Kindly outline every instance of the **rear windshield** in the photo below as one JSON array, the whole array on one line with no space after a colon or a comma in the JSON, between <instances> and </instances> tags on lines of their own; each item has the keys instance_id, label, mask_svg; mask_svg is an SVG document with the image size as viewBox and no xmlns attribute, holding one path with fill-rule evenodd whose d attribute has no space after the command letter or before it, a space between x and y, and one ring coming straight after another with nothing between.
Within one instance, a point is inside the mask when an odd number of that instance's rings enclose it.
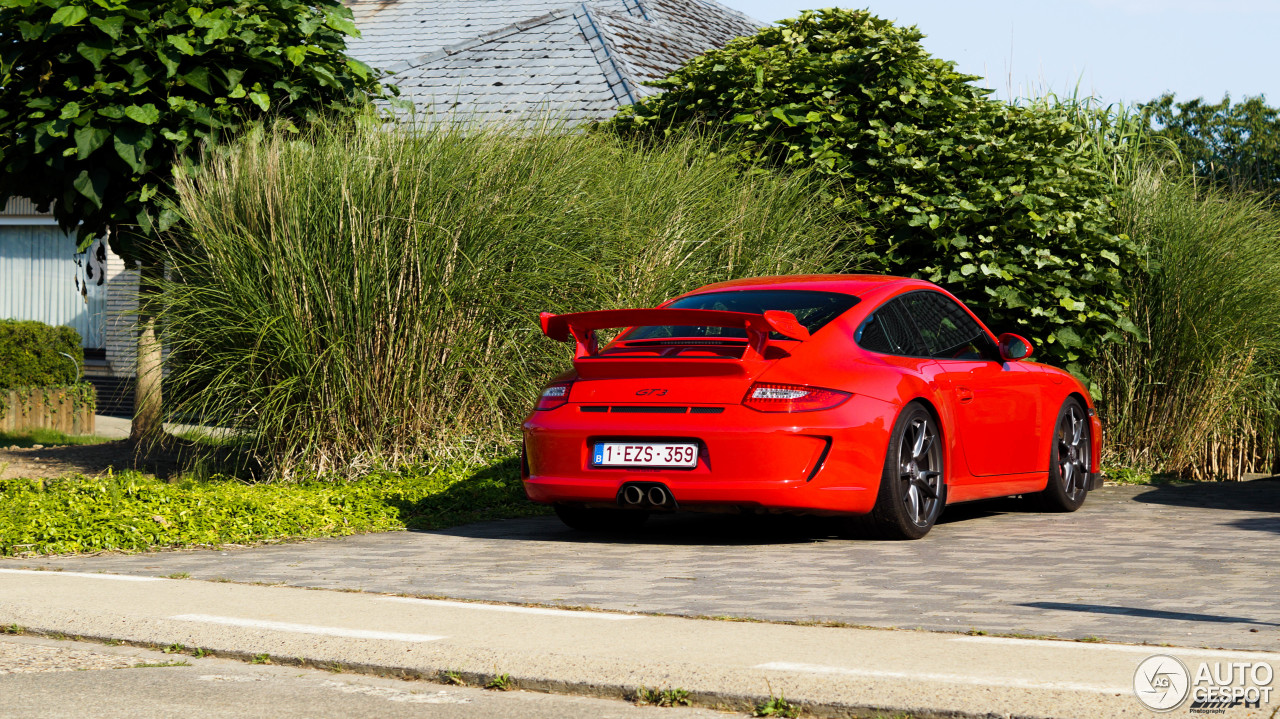
<instances>
[{"instance_id":1,"label":"rear windshield","mask_svg":"<svg viewBox=\"0 0 1280 719\"><path fill-rule=\"evenodd\" d=\"M815 291L791 290L741 290L699 294L680 299L666 306L666 308L716 310L761 314L768 310L779 310L789 312L812 334L855 305L860 299L854 295ZM685 338L711 337L718 338L746 338L746 331L740 328L685 326L637 327L625 337L625 341L676 337ZM775 339L783 339L782 335L771 333Z\"/></svg>"}]
</instances>

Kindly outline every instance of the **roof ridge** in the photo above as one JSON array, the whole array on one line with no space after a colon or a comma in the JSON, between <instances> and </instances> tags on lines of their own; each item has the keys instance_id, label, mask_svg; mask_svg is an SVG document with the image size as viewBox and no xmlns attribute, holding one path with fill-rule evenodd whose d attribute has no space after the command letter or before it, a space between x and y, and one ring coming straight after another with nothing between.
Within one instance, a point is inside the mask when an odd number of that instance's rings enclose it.
<instances>
[{"instance_id":1,"label":"roof ridge","mask_svg":"<svg viewBox=\"0 0 1280 719\"><path fill-rule=\"evenodd\" d=\"M609 39L596 23L593 15L595 11L609 16L611 12L587 2L582 2L574 15L580 30L593 52L609 86L619 104L636 104L634 89L636 85L624 67L625 63L619 64L616 50L612 48ZM583 26L583 18L587 20L588 26ZM612 79L611 74L617 78L616 82ZM628 12L628 18L635 19ZM621 87L621 94L616 88Z\"/></svg>"},{"instance_id":2,"label":"roof ridge","mask_svg":"<svg viewBox=\"0 0 1280 719\"><path fill-rule=\"evenodd\" d=\"M440 48L431 52L382 68L391 75L405 71L495 40L574 15L577 4L571 4L544 14L516 22L462 42Z\"/></svg>"}]
</instances>

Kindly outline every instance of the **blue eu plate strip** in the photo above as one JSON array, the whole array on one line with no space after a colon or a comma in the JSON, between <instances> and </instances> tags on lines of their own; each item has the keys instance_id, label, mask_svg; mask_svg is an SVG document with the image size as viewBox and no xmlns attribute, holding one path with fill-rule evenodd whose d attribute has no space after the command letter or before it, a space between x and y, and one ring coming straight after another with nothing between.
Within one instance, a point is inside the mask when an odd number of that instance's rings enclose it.
<instances>
[{"instance_id":1,"label":"blue eu plate strip","mask_svg":"<svg viewBox=\"0 0 1280 719\"><path fill-rule=\"evenodd\" d=\"M594 449L594 457L593 464L602 464L604 459L603 452L603 445L597 444Z\"/></svg>"}]
</instances>

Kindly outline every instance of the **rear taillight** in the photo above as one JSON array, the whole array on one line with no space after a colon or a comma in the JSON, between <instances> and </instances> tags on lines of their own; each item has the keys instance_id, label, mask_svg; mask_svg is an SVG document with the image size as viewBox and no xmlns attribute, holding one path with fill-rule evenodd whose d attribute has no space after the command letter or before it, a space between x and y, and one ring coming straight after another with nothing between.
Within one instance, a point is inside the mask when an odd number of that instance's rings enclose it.
<instances>
[{"instance_id":1,"label":"rear taillight","mask_svg":"<svg viewBox=\"0 0 1280 719\"><path fill-rule=\"evenodd\" d=\"M558 382L547 386L540 395L534 410L549 410L557 408L567 404L571 382Z\"/></svg>"},{"instance_id":2,"label":"rear taillight","mask_svg":"<svg viewBox=\"0 0 1280 719\"><path fill-rule=\"evenodd\" d=\"M838 406L849 398L852 394L835 390L799 385L768 383L754 383L743 400L744 405L751 409L764 412L804 412L828 409Z\"/></svg>"}]
</instances>

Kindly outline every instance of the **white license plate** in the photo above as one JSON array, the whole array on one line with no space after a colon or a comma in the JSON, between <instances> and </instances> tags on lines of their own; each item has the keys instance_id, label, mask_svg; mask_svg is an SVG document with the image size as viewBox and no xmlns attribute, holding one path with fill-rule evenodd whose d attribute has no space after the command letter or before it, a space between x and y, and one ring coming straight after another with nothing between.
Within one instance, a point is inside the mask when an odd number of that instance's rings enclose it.
<instances>
[{"instance_id":1,"label":"white license plate","mask_svg":"<svg viewBox=\"0 0 1280 719\"><path fill-rule=\"evenodd\" d=\"M592 465L597 466L616 466L620 467L637 466L675 467L687 468L696 467L698 459L698 445L694 443L609 442L601 442L594 445Z\"/></svg>"}]
</instances>

